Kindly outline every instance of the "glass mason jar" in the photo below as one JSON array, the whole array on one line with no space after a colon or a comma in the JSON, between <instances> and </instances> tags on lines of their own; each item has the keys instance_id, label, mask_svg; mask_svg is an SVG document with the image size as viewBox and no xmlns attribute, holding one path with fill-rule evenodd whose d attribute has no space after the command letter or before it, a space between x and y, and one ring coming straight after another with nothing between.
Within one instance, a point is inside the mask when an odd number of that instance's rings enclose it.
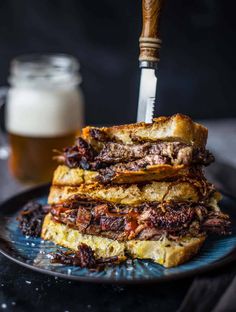
<instances>
[{"instance_id":1,"label":"glass mason jar","mask_svg":"<svg viewBox=\"0 0 236 312\"><path fill-rule=\"evenodd\" d=\"M75 137L83 126L84 117L83 100L83 95L79 86L81 82L81 78L79 74L79 64L72 56L60 55L29 55L19 57L12 61L11 66L10 81L10 88L7 96L6 115L5 117L11 153L9 159L9 169L16 178L25 182L45 182L50 180L54 169L57 164L53 160L54 150L62 150L63 147L73 144Z\"/></svg>"}]
</instances>

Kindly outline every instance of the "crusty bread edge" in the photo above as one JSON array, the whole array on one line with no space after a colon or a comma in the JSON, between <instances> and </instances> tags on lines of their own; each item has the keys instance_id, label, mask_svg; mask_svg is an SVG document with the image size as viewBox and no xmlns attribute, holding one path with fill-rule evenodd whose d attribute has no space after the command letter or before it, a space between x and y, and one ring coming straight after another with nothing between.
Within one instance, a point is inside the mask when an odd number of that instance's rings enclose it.
<instances>
[{"instance_id":1,"label":"crusty bread edge","mask_svg":"<svg viewBox=\"0 0 236 312\"><path fill-rule=\"evenodd\" d=\"M100 127L100 128L88 126L82 129L82 137L96 148L100 149L103 145L99 142L93 139L90 135L90 129L98 129L107 135L111 138L118 136L118 138L123 140L122 137L125 137L124 141L128 144L133 142L131 136L133 135L139 137L138 132L146 131L148 132L153 130L150 129L160 128L162 134L163 130L167 128L171 132L163 137L155 137L155 140L170 141L174 140L178 140L195 145L201 147L205 147L207 141L208 133L208 129L202 125L198 123L192 121L192 119L188 116L179 113L171 116L162 116L158 118L154 118L152 123L143 123L145 122L130 124L120 125L109 127ZM175 126L172 128L173 124Z\"/></svg>"}]
</instances>

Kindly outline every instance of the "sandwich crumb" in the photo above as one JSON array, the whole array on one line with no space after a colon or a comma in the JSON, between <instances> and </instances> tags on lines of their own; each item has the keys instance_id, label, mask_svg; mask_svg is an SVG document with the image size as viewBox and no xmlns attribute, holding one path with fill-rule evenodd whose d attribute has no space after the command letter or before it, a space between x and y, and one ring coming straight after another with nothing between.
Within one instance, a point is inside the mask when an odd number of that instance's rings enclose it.
<instances>
[{"instance_id":1,"label":"sandwich crumb","mask_svg":"<svg viewBox=\"0 0 236 312\"><path fill-rule=\"evenodd\" d=\"M96 258L94 254L94 251L90 247L85 244L80 244L77 251L68 250L66 251L59 250L55 253L51 254L52 255L51 259L51 263L59 263L67 265L75 266L79 266L82 268L87 268L93 271L98 271L102 270L107 266L109 266L114 264L118 264L124 259L121 259L117 256L105 258ZM70 276L71 272L71 269L68 269L68 273Z\"/></svg>"},{"instance_id":2,"label":"sandwich crumb","mask_svg":"<svg viewBox=\"0 0 236 312\"><path fill-rule=\"evenodd\" d=\"M22 232L27 238L32 237L38 237L40 236L43 222L45 216L49 210L49 206L44 206L39 203L34 201L29 201L24 207L17 219L19 222L19 226ZM31 246L33 247L36 245L33 243L31 243ZM29 245L28 241L26 244Z\"/></svg>"}]
</instances>

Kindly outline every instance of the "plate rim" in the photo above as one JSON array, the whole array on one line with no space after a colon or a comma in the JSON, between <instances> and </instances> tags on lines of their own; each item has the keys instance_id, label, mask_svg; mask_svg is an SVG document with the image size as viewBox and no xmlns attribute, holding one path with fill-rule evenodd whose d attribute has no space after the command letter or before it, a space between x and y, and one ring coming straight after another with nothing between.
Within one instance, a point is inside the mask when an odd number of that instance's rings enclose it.
<instances>
[{"instance_id":1,"label":"plate rim","mask_svg":"<svg viewBox=\"0 0 236 312\"><path fill-rule=\"evenodd\" d=\"M64 279L82 282L96 283L103 284L128 284L126 285L135 284L147 284L160 283L172 281L187 278L216 270L218 268L222 268L226 265L236 260L236 247L228 254L224 257L210 264L203 265L202 267L188 270L184 272L178 273L173 273L173 274L160 277L147 278L129 279L122 278L118 280L113 278L105 279L102 277L76 276L53 271L35 266L24 262L15 258L8 253L3 250L0 245L0 253L8 259L16 263L33 271L52 276L56 276ZM5 207L10 205L12 202L21 201L25 203L30 200L37 196L42 196L47 194L50 188L50 184L43 184L18 193L14 195L0 203L0 216L3 211L7 212ZM234 196L221 192L225 197L230 199L236 202L236 198ZM13 211L18 212L14 208ZM2 240L1 236L0 240Z\"/></svg>"}]
</instances>

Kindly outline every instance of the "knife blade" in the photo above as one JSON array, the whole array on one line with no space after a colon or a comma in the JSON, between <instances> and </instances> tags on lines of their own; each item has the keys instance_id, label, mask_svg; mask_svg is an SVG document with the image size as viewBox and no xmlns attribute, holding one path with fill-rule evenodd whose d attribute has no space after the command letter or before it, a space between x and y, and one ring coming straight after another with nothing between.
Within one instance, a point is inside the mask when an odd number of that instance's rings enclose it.
<instances>
[{"instance_id":1,"label":"knife blade","mask_svg":"<svg viewBox=\"0 0 236 312\"><path fill-rule=\"evenodd\" d=\"M159 18L163 0L142 0L142 4L143 26L141 35L139 40L140 44L140 54L139 58L141 71L139 94L137 118L137 122L143 122L143 121L148 123L152 122L153 115L156 96L157 81L156 72L157 64L159 60L159 52L161 41L159 38Z\"/></svg>"},{"instance_id":2,"label":"knife blade","mask_svg":"<svg viewBox=\"0 0 236 312\"><path fill-rule=\"evenodd\" d=\"M139 96L138 111L137 118L137 122L141 122L143 121L147 123L151 123L152 122L155 103L156 95L157 78L155 74L155 69L149 68L142 68L141 70L140 87Z\"/></svg>"}]
</instances>

